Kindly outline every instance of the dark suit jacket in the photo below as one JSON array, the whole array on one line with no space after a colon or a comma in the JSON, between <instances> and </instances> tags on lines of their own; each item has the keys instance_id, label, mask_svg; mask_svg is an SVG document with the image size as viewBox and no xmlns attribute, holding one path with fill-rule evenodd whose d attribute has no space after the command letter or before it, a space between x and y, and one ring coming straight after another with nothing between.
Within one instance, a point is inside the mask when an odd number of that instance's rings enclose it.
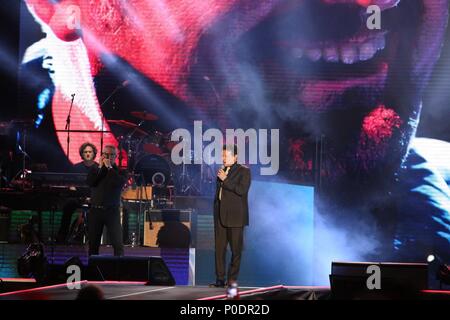
<instances>
[{"instance_id":1,"label":"dark suit jacket","mask_svg":"<svg viewBox=\"0 0 450 320\"><path fill-rule=\"evenodd\" d=\"M120 204L121 192L127 178L127 174L125 170L121 170L114 164L112 169L108 169L104 166L100 169L99 167L93 166L90 170L87 176L87 183L91 188L91 203L96 206L119 207Z\"/></svg>"},{"instance_id":2,"label":"dark suit jacket","mask_svg":"<svg viewBox=\"0 0 450 320\"><path fill-rule=\"evenodd\" d=\"M227 178L222 182L218 178L214 205L214 215L215 219L220 219L221 224L225 227L243 227L249 224L248 201L248 193L251 181L251 176L250 169L244 166L235 163L229 170ZM219 191L222 183L222 192L221 201L219 201Z\"/></svg>"}]
</instances>

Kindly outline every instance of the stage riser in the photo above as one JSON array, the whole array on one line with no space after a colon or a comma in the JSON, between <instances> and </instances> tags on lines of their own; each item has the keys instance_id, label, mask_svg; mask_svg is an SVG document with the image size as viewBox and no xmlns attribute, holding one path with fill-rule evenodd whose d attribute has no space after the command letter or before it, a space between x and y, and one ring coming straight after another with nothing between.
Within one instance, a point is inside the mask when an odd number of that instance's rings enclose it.
<instances>
[{"instance_id":1,"label":"stage riser","mask_svg":"<svg viewBox=\"0 0 450 320\"><path fill-rule=\"evenodd\" d=\"M177 285L189 285L189 249L165 249L141 247L131 248L133 247L125 247L125 256L138 256L142 257L159 256L163 259L173 276ZM73 246L58 245L54 246L45 246L44 250L50 264L63 265L69 259L74 256L78 256L84 266L88 265L87 247L81 246ZM0 244L0 252L3 258L3 266L0 272L0 277L11 278L20 277L17 271L17 258L25 252L26 246L18 244ZM102 246L100 249L100 255L113 255L113 248L109 246Z\"/></svg>"}]
</instances>

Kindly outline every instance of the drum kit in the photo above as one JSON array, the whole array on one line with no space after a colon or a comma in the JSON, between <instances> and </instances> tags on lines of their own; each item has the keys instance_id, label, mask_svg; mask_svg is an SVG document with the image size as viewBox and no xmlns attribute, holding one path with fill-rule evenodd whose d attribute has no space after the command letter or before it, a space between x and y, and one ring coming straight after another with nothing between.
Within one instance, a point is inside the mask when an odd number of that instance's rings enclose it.
<instances>
[{"instance_id":1,"label":"drum kit","mask_svg":"<svg viewBox=\"0 0 450 320\"><path fill-rule=\"evenodd\" d=\"M177 195L203 195L209 193L215 181L214 174L209 166L199 165L175 165L171 160L171 152L177 142L171 140L172 131L165 133L154 129L152 125L148 126L144 129L144 123L149 122L154 122L158 120L158 116L148 112L132 111L131 116L141 121L137 123L124 120L108 120L108 124L117 126L123 129L124 134L118 137L119 147L119 166L127 168L131 178L127 187L129 188L137 186L153 186L153 200L156 202L166 202L170 203L176 190Z\"/></svg>"},{"instance_id":2,"label":"drum kit","mask_svg":"<svg viewBox=\"0 0 450 320\"><path fill-rule=\"evenodd\" d=\"M130 114L141 122L135 123L123 120L108 120L109 124L118 126L123 129L124 134L118 137L119 147L119 166L127 168L130 177L122 193L122 213L135 209L138 213L137 225L138 223L137 239L141 239L141 218L146 216L150 209L174 208L173 195L204 195L208 193L212 194L212 187L215 183L215 179L206 180L201 177L204 171L203 165L175 165L171 159L171 152L177 142L171 141L172 132L164 133L154 129L152 125L144 127L145 122L154 122L158 120L158 116L147 112L141 112L135 111ZM211 188L202 188L202 181L206 181ZM126 163L123 162L126 157Z\"/></svg>"}]
</instances>

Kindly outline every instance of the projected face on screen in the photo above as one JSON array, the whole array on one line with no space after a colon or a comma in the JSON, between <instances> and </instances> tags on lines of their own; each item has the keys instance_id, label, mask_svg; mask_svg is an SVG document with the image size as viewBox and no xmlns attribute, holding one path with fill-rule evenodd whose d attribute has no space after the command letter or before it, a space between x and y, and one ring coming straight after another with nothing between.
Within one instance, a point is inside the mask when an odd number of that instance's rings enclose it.
<instances>
[{"instance_id":1,"label":"projected face on screen","mask_svg":"<svg viewBox=\"0 0 450 320\"><path fill-rule=\"evenodd\" d=\"M108 124L102 123L102 117L92 80L104 66L101 55L107 53L122 58L135 69L193 107L204 108L232 109L236 116L242 111L252 114L250 126L260 126L257 120L267 116L294 123L313 134L325 136L331 142L329 166L333 168L330 178L337 179L356 170L366 176L386 165L398 165L405 154L409 139L415 128L421 101L421 92L439 55L447 19L447 0L340 1L336 0L283 1L279 0L257 1L244 0L216 1L155 1L137 0L130 1L108 0L97 1L77 0L48 1L44 0L26 0L29 9L47 32L45 44L53 60L55 91L52 110L56 129L63 129L71 93L77 92L74 111L77 129L94 130L109 130ZM366 8L369 3L381 5L381 30L368 30ZM105 144L116 143L115 136L107 134ZM66 134L58 133L60 144L64 149ZM69 157L76 159L76 141ZM84 136L79 141L93 141L92 137Z\"/></svg>"}]
</instances>

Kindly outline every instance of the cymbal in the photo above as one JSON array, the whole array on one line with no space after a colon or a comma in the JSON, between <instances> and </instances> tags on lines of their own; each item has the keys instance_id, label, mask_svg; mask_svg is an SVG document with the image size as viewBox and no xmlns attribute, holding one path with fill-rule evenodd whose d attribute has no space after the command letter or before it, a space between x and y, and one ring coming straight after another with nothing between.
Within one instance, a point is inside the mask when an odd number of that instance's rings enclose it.
<instances>
[{"instance_id":1,"label":"cymbal","mask_svg":"<svg viewBox=\"0 0 450 320\"><path fill-rule=\"evenodd\" d=\"M130 113L133 116L142 120L153 121L155 121L159 119L159 117L158 116L151 113L149 113L144 111L142 112L138 111L134 111Z\"/></svg>"},{"instance_id":2,"label":"cymbal","mask_svg":"<svg viewBox=\"0 0 450 320\"><path fill-rule=\"evenodd\" d=\"M112 124L116 124L123 127L129 128L133 128L137 127L137 124L123 120L107 120L107 122Z\"/></svg>"},{"instance_id":3,"label":"cymbal","mask_svg":"<svg viewBox=\"0 0 450 320\"><path fill-rule=\"evenodd\" d=\"M107 122L111 124L115 124L124 128L132 129L136 131L134 132L144 135L148 135L148 133L139 127L137 124L123 120L107 120Z\"/></svg>"}]
</instances>

